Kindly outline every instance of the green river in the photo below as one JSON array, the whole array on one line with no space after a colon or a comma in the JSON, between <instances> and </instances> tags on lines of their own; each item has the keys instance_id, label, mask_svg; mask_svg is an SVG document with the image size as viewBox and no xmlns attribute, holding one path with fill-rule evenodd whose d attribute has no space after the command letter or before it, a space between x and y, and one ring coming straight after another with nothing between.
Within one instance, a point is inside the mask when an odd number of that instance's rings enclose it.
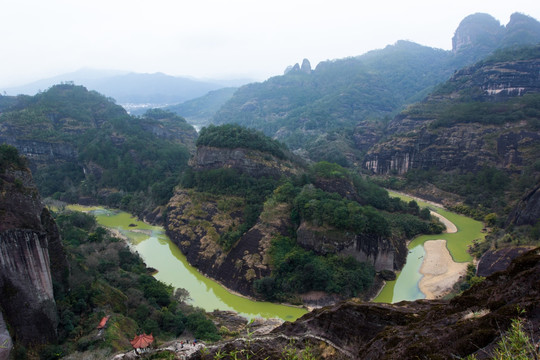
<instances>
[{"instance_id":1,"label":"green river","mask_svg":"<svg viewBox=\"0 0 540 360\"><path fill-rule=\"evenodd\" d=\"M138 220L125 212L110 210L99 207L86 207L75 205L69 205L70 209L92 213L96 218L99 224L108 228L118 231L128 239L132 250L138 252L148 266L154 268L159 271L153 276L159 280L176 288L184 288L190 292L190 303L207 311L220 310L232 310L250 319L258 317L267 318L279 318L292 322L307 312L304 308L283 305L266 302L255 301L231 293L218 283L204 276L188 263L185 257L178 248L167 236L163 228L158 226L152 226Z\"/></svg>"},{"instance_id":2,"label":"green river","mask_svg":"<svg viewBox=\"0 0 540 360\"><path fill-rule=\"evenodd\" d=\"M418 199L414 199L420 207L427 207L432 210L443 216L456 225L458 231L455 233L449 233L419 236L409 243L408 247L409 251L406 264L395 281L388 281L386 285L379 294L373 301L378 302L394 303L404 300L413 300L425 298L425 296L419 289L418 284L422 276L419 271L425 254L423 245L426 241L431 240L443 239L447 241L447 247L454 261L459 262L469 262L473 260L467 250L475 239L483 239L485 235L482 231L483 224L480 222L467 217L450 212L432 204L424 202ZM410 197L389 191L390 195L394 197L398 197L406 201L414 200Z\"/></svg>"},{"instance_id":3,"label":"green river","mask_svg":"<svg viewBox=\"0 0 540 360\"><path fill-rule=\"evenodd\" d=\"M304 308L255 301L233 294L218 283L204 276L189 264L179 249L166 235L162 227L149 225L136 219L126 212L105 209L101 207L85 207L72 205L68 208L93 213L101 225L119 232L127 238L132 249L138 252L148 266L159 270L154 276L159 280L176 288L183 288L189 291L191 304L207 311L220 310L232 310L250 319L257 317L270 318L279 318L292 322L307 312ZM442 215L455 224L458 231L452 234L424 235L417 237L408 245L409 251L406 264L395 281L389 281L379 294L373 301L391 303L407 300L423 299L425 295L419 290L418 284L422 276L419 271L425 254L423 245L426 240L447 239L447 246L455 262L468 262L472 260L466 250L474 239L483 239L482 223L422 201L415 199L420 207L426 206ZM391 196L397 196L408 202L413 199L404 195L390 192Z\"/></svg>"}]
</instances>

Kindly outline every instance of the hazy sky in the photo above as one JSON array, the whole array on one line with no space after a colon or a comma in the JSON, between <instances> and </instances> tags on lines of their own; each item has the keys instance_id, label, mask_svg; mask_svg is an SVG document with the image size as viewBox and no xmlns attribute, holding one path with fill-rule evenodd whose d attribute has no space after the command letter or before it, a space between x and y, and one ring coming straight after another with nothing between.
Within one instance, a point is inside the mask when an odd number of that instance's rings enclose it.
<instances>
[{"instance_id":1,"label":"hazy sky","mask_svg":"<svg viewBox=\"0 0 540 360\"><path fill-rule=\"evenodd\" d=\"M0 87L18 85L43 78L74 71L84 67L153 73L160 72L172 75L214 78L247 77L259 80L281 74L286 67L308 57L313 67L321 61L359 55L403 39L438 48L450 49L454 31L465 16L478 12L489 13L506 26L512 12L521 12L540 20L540 5L538 0L462 0L445 1L429 0L372 1L348 0L149 0L0 0Z\"/></svg>"}]
</instances>

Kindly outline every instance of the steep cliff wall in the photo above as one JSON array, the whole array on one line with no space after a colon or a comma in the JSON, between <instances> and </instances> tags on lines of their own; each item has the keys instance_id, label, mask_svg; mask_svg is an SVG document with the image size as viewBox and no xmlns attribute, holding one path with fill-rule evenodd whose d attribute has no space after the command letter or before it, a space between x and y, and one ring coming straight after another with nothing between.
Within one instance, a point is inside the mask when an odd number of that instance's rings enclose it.
<instances>
[{"instance_id":1,"label":"steep cliff wall","mask_svg":"<svg viewBox=\"0 0 540 360\"><path fill-rule=\"evenodd\" d=\"M288 219L290 210L284 205L269 209L265 209L254 226L242 236L230 251L226 252L218 242L219 236L229 229L239 226L242 221L242 201L238 198L222 196L216 197L187 190L178 189L168 205L167 234L186 256L188 262L205 274L219 281L229 288L247 295L253 295L253 280L270 275L270 269L268 251L272 237L279 235L287 235L291 225Z\"/></svg>"},{"instance_id":2,"label":"steep cliff wall","mask_svg":"<svg viewBox=\"0 0 540 360\"><path fill-rule=\"evenodd\" d=\"M60 238L55 224L47 210L42 205L28 169L9 166L1 171L0 180L0 304L6 321L14 331L14 340L23 344L37 344L55 341L58 321L53 293L53 281L60 286L66 286L68 269Z\"/></svg>"},{"instance_id":3,"label":"steep cliff wall","mask_svg":"<svg viewBox=\"0 0 540 360\"><path fill-rule=\"evenodd\" d=\"M527 99L520 100L525 94L540 94L540 58L526 60L499 62L485 62L459 71L437 91L422 103L416 104L395 118L387 127L387 139L373 146L367 153L364 159L364 167L377 174L404 174L413 169L426 169L474 171L484 166L491 166L518 172L524 166L532 164L540 142L540 132L533 124L536 105L529 104ZM504 119L501 114L506 114Z\"/></svg>"},{"instance_id":4,"label":"steep cliff wall","mask_svg":"<svg viewBox=\"0 0 540 360\"><path fill-rule=\"evenodd\" d=\"M298 173L297 166L288 160L281 160L270 154L254 150L242 148L228 149L230 148L220 148L205 146L198 146L194 158L189 162L195 171L209 170L223 168L231 168L250 176L258 178L263 177L279 178L283 175L290 175Z\"/></svg>"},{"instance_id":5,"label":"steep cliff wall","mask_svg":"<svg viewBox=\"0 0 540 360\"><path fill-rule=\"evenodd\" d=\"M517 205L509 216L507 221L507 225L511 224L520 225L535 225L540 219L540 184L537 184L537 186L524 196Z\"/></svg>"},{"instance_id":6,"label":"steep cliff wall","mask_svg":"<svg viewBox=\"0 0 540 360\"><path fill-rule=\"evenodd\" d=\"M297 230L297 241L305 248L313 250L320 254L337 254L354 257L357 261L371 263L377 271L386 270L400 270L405 263L407 254L406 239L398 239L394 240L365 234L356 234L327 228L317 227L303 222Z\"/></svg>"}]
</instances>

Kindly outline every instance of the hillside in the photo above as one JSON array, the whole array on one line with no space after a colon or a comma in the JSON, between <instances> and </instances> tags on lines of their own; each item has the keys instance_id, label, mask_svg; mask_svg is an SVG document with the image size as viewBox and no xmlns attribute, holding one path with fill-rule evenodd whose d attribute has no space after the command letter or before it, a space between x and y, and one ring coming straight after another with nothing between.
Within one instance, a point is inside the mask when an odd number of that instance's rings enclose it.
<instances>
[{"instance_id":1,"label":"hillside","mask_svg":"<svg viewBox=\"0 0 540 360\"><path fill-rule=\"evenodd\" d=\"M249 84L238 89L231 99L216 114L212 122L219 124L232 122L257 129L284 142L293 150L301 149L314 150L317 140L331 137L340 138L347 135L359 121L375 117L382 117L392 115L405 103L410 102L422 92L450 75L449 69L443 70L440 64L450 58L449 53L402 41L384 49L371 52L363 56L325 62L318 65L316 69L310 72L293 69L282 76L273 77L262 83ZM337 160L325 155L327 151L336 158L340 157L329 144L315 153L310 151L309 156L314 159Z\"/></svg>"},{"instance_id":2,"label":"hillside","mask_svg":"<svg viewBox=\"0 0 540 360\"><path fill-rule=\"evenodd\" d=\"M194 99L188 100L179 104L169 106L164 109L171 111L183 117L191 124L200 128L200 127L209 125L214 115L221 107L225 103L233 96L237 89L235 86L212 91L210 91L205 95Z\"/></svg>"},{"instance_id":3,"label":"hillside","mask_svg":"<svg viewBox=\"0 0 540 360\"><path fill-rule=\"evenodd\" d=\"M187 330L199 339L214 340L220 339L217 330L205 313L185 303L186 290L173 291L171 287L155 279L138 254L132 252L124 241L111 235L103 228L98 226L93 216L78 212L49 210L42 202L24 158L20 157L14 147L2 144L0 148L0 336L2 343L0 354L1 359L56 359L75 352L82 358L105 358L118 351L132 347L129 342L135 334L144 331L165 340L175 338ZM106 326L100 330L95 327L106 317Z\"/></svg>"},{"instance_id":4,"label":"hillside","mask_svg":"<svg viewBox=\"0 0 540 360\"><path fill-rule=\"evenodd\" d=\"M334 164L323 162L307 167L277 142L255 131L231 124L203 128L197 141L197 152L167 208L167 233L187 257L188 261L204 273L240 293L273 300L301 302L303 294L313 291L321 291L331 295L329 302L341 297L364 296L373 283L375 271L398 270L403 266L407 252L405 245L407 240L420 233L440 232L444 228L425 210L420 210L415 202L405 203L396 198L391 200L386 191Z\"/></svg>"},{"instance_id":5,"label":"hillside","mask_svg":"<svg viewBox=\"0 0 540 360\"><path fill-rule=\"evenodd\" d=\"M452 51L439 50L404 41L359 56L330 61L322 62L312 71L308 63L292 67L282 76L273 77L262 83L249 84L239 88L230 100L221 107L212 120L214 124L235 123L254 128L285 143L293 150L305 157L316 161L325 160L338 163L344 166L361 165L363 153L383 136L382 130L388 121L408 104L421 100L439 83L448 79L455 70L474 63L499 48L540 42L540 23L531 17L515 13L506 27L487 14L475 14L465 18L456 30L453 40L454 47Z\"/></svg>"},{"instance_id":6,"label":"hillside","mask_svg":"<svg viewBox=\"0 0 540 360\"><path fill-rule=\"evenodd\" d=\"M461 195L465 203L473 207L483 207L488 212L495 212L502 217L506 216L519 198L534 187L540 178L537 155L540 151L540 76L540 47L536 46L498 52L485 60L456 72L450 80L440 86L424 101L411 106L393 119L385 129L386 139L370 148L364 159L364 167L379 175L403 175L409 187L426 188L422 183L430 182L443 190ZM388 186L394 180L388 179Z\"/></svg>"},{"instance_id":7,"label":"hillside","mask_svg":"<svg viewBox=\"0 0 540 360\"><path fill-rule=\"evenodd\" d=\"M157 110L149 112L147 116L137 118L129 116L124 109L102 95L79 86L64 84L54 86L48 90L31 97L22 95L12 99L12 103L4 109L0 116L0 141L14 146L29 159L36 183L43 196L50 196L70 202L98 202L112 206L125 208L139 214L144 210L152 210L156 206L167 202L180 174L187 164L189 149L194 147L196 132L185 120L171 113Z\"/></svg>"}]
</instances>

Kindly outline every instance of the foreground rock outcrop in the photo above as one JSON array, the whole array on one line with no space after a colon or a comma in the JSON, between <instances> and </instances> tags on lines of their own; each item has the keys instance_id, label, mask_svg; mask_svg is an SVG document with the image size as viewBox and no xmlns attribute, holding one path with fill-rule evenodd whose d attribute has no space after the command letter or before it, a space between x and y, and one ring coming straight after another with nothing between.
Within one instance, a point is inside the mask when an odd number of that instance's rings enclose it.
<instances>
[{"instance_id":1,"label":"foreground rock outcrop","mask_svg":"<svg viewBox=\"0 0 540 360\"><path fill-rule=\"evenodd\" d=\"M270 336L252 340L231 342L210 348L210 356L219 351L232 351L248 348L257 353L257 358L280 359L283 353L279 351L288 345L298 351L305 350L307 344L320 359L443 359L462 358L472 354L485 358L516 317L521 317L527 321L528 335L535 339L540 337L540 248L525 254L513 261L506 271L496 273L452 300L419 300L412 302L404 301L393 305L366 303L350 300L328 307L315 310L293 323L286 323L274 330ZM198 352L190 359L209 359Z\"/></svg>"},{"instance_id":2,"label":"foreground rock outcrop","mask_svg":"<svg viewBox=\"0 0 540 360\"><path fill-rule=\"evenodd\" d=\"M0 305L6 322L11 330L14 341L23 344L39 344L56 341L58 320L53 291L53 284L60 287L67 286L68 267L58 230L49 212L42 204L29 170L19 164L8 164L0 169Z\"/></svg>"}]
</instances>

